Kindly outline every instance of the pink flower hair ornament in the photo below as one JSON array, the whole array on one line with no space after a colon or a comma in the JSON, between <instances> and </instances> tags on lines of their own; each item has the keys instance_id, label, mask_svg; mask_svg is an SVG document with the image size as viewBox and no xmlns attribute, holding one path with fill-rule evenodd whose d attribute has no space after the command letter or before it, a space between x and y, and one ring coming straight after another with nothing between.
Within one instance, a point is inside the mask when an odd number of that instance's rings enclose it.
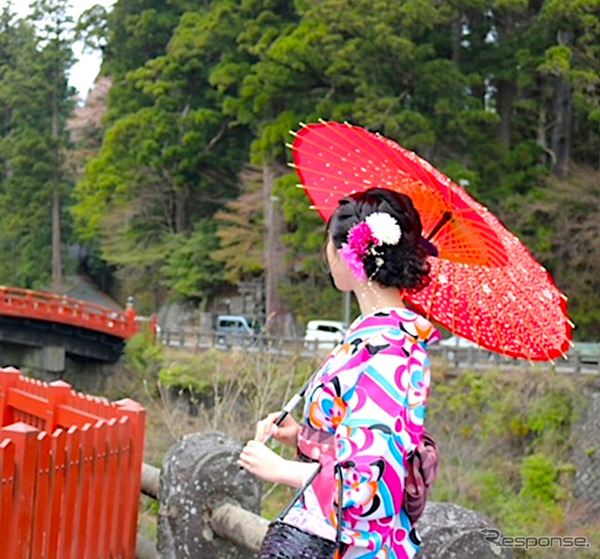
<instances>
[{"instance_id":1,"label":"pink flower hair ornament","mask_svg":"<svg viewBox=\"0 0 600 559\"><path fill-rule=\"evenodd\" d=\"M375 256L377 268L375 274L384 262L383 258L377 255L377 247L384 245L397 245L401 239L402 233L400 226L394 217L387 213L381 212L376 212L369 215L362 221L352 227L348 233L347 242L343 243L339 252L353 275L358 281L365 282L368 278L366 274L364 263L364 257L368 254Z\"/></svg>"}]
</instances>

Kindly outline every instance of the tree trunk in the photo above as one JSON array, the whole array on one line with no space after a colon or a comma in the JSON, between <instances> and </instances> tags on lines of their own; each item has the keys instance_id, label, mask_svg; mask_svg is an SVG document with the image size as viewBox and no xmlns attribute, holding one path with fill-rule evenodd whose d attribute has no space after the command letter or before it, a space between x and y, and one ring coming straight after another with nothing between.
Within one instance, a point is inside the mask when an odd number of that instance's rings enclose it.
<instances>
[{"instance_id":1,"label":"tree trunk","mask_svg":"<svg viewBox=\"0 0 600 559\"><path fill-rule=\"evenodd\" d=\"M551 139L551 149L555 155L555 159L551 170L554 175L561 176L566 176L569 172L569 164L571 144L571 126L573 107L573 90L569 83L565 80L564 76L559 76L555 84L553 109L555 125L552 130ZM571 32L562 30L558 32L557 38L559 45L568 45L571 41Z\"/></svg>"},{"instance_id":2,"label":"tree trunk","mask_svg":"<svg viewBox=\"0 0 600 559\"><path fill-rule=\"evenodd\" d=\"M514 100L517 93L517 85L515 80L499 80L497 84L497 108L500 118L500 123L498 133L500 140L507 150L510 149L511 127L512 116Z\"/></svg>"},{"instance_id":3,"label":"tree trunk","mask_svg":"<svg viewBox=\"0 0 600 559\"><path fill-rule=\"evenodd\" d=\"M458 13L453 20L451 26L452 55L452 61L458 66L460 63L461 46L462 36L462 15Z\"/></svg>"},{"instance_id":4,"label":"tree trunk","mask_svg":"<svg viewBox=\"0 0 600 559\"><path fill-rule=\"evenodd\" d=\"M188 217L187 205L188 201L187 188L181 187L176 190L175 197L175 231L178 233L187 230L188 222L187 215Z\"/></svg>"},{"instance_id":5,"label":"tree trunk","mask_svg":"<svg viewBox=\"0 0 600 559\"><path fill-rule=\"evenodd\" d=\"M284 254L284 247L281 241L281 234L283 227L281 212L276 210L276 199L273 194L275 176L274 169L269 163L264 163L263 168L263 180L265 211L265 218L266 240L265 244L266 280L265 296L266 300L266 331L268 335L281 334L283 326L284 308L278 296L277 286L284 274L283 258Z\"/></svg>"},{"instance_id":6,"label":"tree trunk","mask_svg":"<svg viewBox=\"0 0 600 559\"><path fill-rule=\"evenodd\" d=\"M558 176L566 176L569 172L569 166L571 143L571 126L573 102L573 94L571 86L566 82L564 78L560 77L556 85L554 100L554 110L555 124L552 130L551 141L551 148L555 156L552 168L552 173Z\"/></svg>"},{"instance_id":7,"label":"tree trunk","mask_svg":"<svg viewBox=\"0 0 600 559\"><path fill-rule=\"evenodd\" d=\"M62 243L61 238L60 192L59 192L61 176L59 147L58 143L59 137L59 113L57 93L55 86L52 97L52 137L55 143L56 157L56 162L55 175L52 188L52 290L59 293L62 289L62 263L61 248Z\"/></svg>"},{"instance_id":8,"label":"tree trunk","mask_svg":"<svg viewBox=\"0 0 600 559\"><path fill-rule=\"evenodd\" d=\"M550 160L551 167L554 166L555 160L555 155L548 146L547 137L547 111L544 97L541 97L538 113L537 138L537 144L541 147L544 152L544 159L539 163L545 166Z\"/></svg>"},{"instance_id":9,"label":"tree trunk","mask_svg":"<svg viewBox=\"0 0 600 559\"><path fill-rule=\"evenodd\" d=\"M60 292L62 289L62 269L61 246L60 213L60 195L57 187L55 187L52 194L52 288L53 292Z\"/></svg>"}]
</instances>

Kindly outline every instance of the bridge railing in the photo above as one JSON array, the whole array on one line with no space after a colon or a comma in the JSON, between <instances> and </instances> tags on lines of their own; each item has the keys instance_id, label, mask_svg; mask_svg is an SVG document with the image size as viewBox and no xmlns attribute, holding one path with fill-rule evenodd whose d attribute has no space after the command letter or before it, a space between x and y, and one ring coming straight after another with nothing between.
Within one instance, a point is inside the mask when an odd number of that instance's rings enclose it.
<instances>
[{"instance_id":1,"label":"bridge railing","mask_svg":"<svg viewBox=\"0 0 600 559\"><path fill-rule=\"evenodd\" d=\"M61 381L49 384L21 377L17 369L0 369L0 535L0 557L15 558L82 558L113 557L134 558L136 551L137 518L139 506L145 423L145 410L131 399L113 403L74 392L68 384Z\"/></svg>"},{"instance_id":2,"label":"bridge railing","mask_svg":"<svg viewBox=\"0 0 600 559\"><path fill-rule=\"evenodd\" d=\"M0 315L22 318L25 317L40 320L60 323L99 331L125 339L134 335L138 329L135 310L129 309L124 312L117 311L98 305L59 295L11 287L0 286Z\"/></svg>"}]
</instances>

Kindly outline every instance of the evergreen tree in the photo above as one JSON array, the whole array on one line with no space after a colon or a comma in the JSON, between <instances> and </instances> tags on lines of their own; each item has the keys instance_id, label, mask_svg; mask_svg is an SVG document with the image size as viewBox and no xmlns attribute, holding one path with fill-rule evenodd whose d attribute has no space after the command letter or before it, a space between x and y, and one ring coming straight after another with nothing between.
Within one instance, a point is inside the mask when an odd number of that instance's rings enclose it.
<instances>
[{"instance_id":1,"label":"evergreen tree","mask_svg":"<svg viewBox=\"0 0 600 559\"><path fill-rule=\"evenodd\" d=\"M60 290L62 273L61 250L61 213L60 199L69 189L69 178L64 166L64 155L66 143L65 122L69 109L71 92L68 87L66 74L71 62L68 18L65 17L66 3L58 0L35 2L32 9L38 25L34 26L23 20L18 20L5 8L2 18L2 48L0 66L0 104L3 108L3 125L0 140L0 156L4 169L0 185L0 250L11 264L1 271L3 282L26 287L48 287L48 281L51 277L54 289Z\"/></svg>"},{"instance_id":2,"label":"evergreen tree","mask_svg":"<svg viewBox=\"0 0 600 559\"><path fill-rule=\"evenodd\" d=\"M513 216L516 206L533 203L554 188L547 175L564 173L580 163L598 167L600 136L598 125L598 0L588 2L501 0L457 0L451 3L421 0L373 3L369 0L214 0L198 5L192 1L120 0L104 19L95 11L95 39L107 52L103 71L114 76L101 151L88 165L85 178L78 184L76 213L81 234L101 245L103 255L127 275L153 286L159 283L182 295L205 299L218 291L216 277L232 280L259 273L265 267L288 307L303 318L318 294L331 293L319 262L323 228L317 215L309 213L303 192L292 187L298 178L283 169L290 155L284 146L300 122L321 119L347 120L382 133L413 149L458 181L508 223L522 225L540 251L545 234L536 213L527 227ZM249 163L261 169L263 196L239 180L240 170ZM193 247L214 246L215 236L221 241L215 257L225 268L211 268L205 258L193 258ZM225 205L215 230L205 225ZM565 275L563 289L582 289ZM567 194L574 196L582 181L574 181ZM558 203L559 197L549 195L546 208ZM264 259L257 239L266 239ZM329 302L313 308L331 308ZM553 263L555 257L539 253ZM570 297L579 306L582 298Z\"/></svg>"},{"instance_id":3,"label":"evergreen tree","mask_svg":"<svg viewBox=\"0 0 600 559\"><path fill-rule=\"evenodd\" d=\"M65 166L65 155L68 138L66 123L72 104L73 91L68 84L68 72L73 62L73 21L68 12L71 6L69 0L36 0L31 4L32 18L37 28L40 69L45 80L45 88L49 102L51 159L54 164L47 182L44 186L51 200L52 214L52 289L59 293L62 289L62 206L61 201L71 191L72 181Z\"/></svg>"}]
</instances>

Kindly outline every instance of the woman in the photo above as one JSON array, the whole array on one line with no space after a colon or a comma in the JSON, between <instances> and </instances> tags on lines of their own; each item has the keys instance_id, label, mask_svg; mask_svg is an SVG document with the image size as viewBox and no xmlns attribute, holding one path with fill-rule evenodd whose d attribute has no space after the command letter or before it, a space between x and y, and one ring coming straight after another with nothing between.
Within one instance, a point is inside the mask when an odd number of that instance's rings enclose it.
<instances>
[{"instance_id":1,"label":"woman","mask_svg":"<svg viewBox=\"0 0 600 559\"><path fill-rule=\"evenodd\" d=\"M333 350L313 379L307 394L303 417L300 425L289 415L279 428L273 425L280 413L273 413L258 423L255 439L247 444L240 456L239 464L251 473L267 481L302 487L320 462L321 470L302 498L285 517L284 522L331 540L336 538L338 496L336 469L343 476L341 551L344 559L367 558L412 558L418 550L420 541L402 505L407 456L421 440L430 375L426 344L440 338L439 334L428 321L403 306L402 292L418 290L428 284L429 267L422 244L420 219L408 196L384 189L372 189L343 198L328 223L327 258L336 287L341 291L354 291L362 313L350 327L342 343ZM271 432L278 441L298 448L299 461L284 460L262 443Z\"/></svg>"}]
</instances>

